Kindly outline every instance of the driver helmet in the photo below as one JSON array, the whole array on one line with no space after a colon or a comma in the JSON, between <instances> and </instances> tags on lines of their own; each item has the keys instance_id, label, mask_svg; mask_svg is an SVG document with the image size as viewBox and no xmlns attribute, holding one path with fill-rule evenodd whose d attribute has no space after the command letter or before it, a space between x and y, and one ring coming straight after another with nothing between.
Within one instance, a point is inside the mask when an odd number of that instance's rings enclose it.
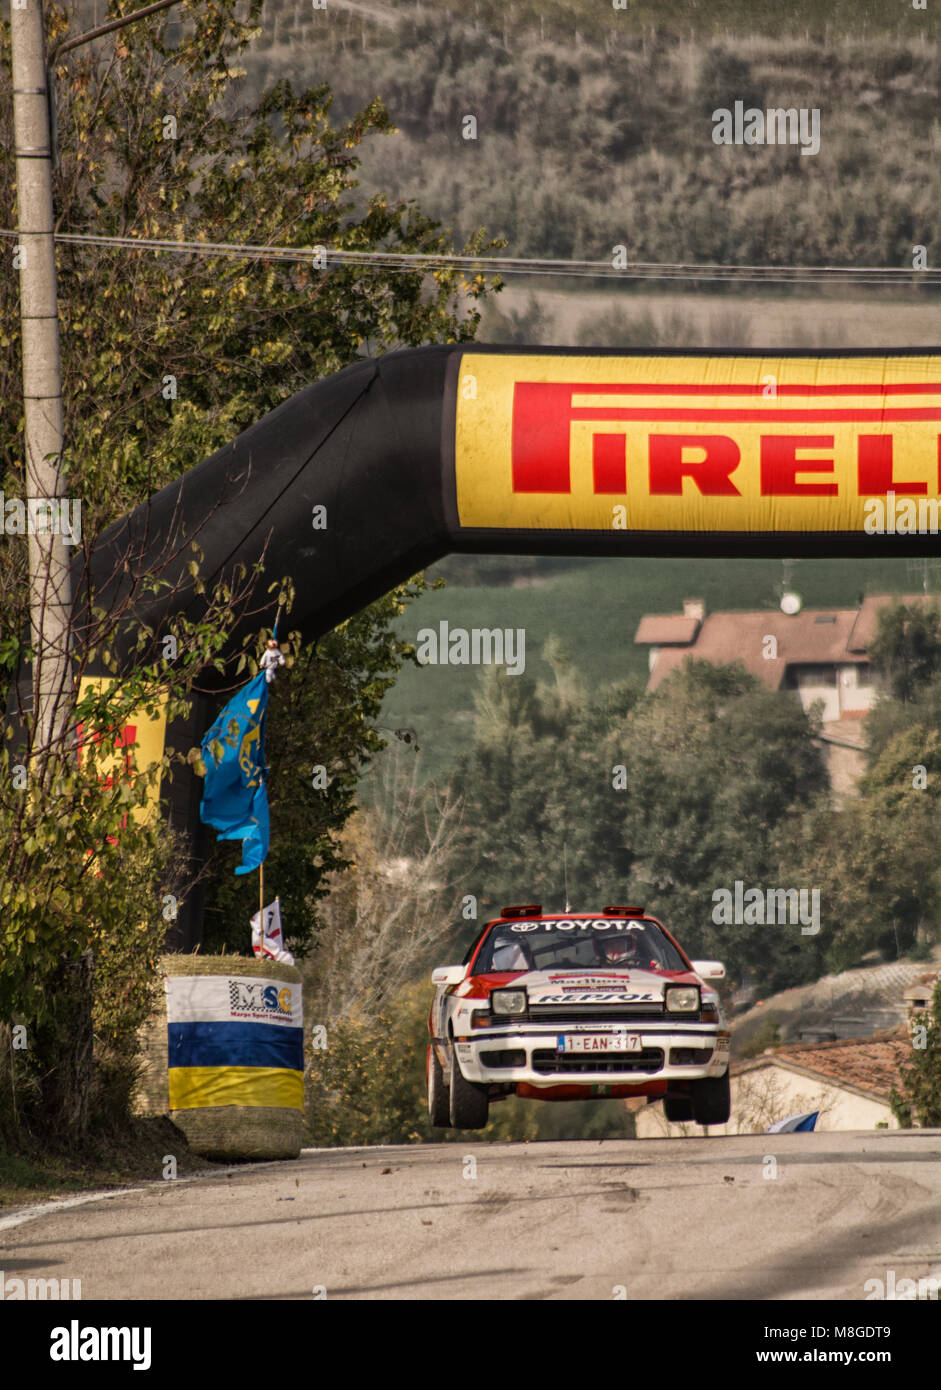
<instances>
[{"instance_id":1,"label":"driver helmet","mask_svg":"<svg viewBox=\"0 0 941 1390\"><path fill-rule=\"evenodd\" d=\"M624 932L601 935L596 939L596 950L602 964L612 966L624 966L637 963L641 957L640 941L636 929L631 928Z\"/></svg>"}]
</instances>

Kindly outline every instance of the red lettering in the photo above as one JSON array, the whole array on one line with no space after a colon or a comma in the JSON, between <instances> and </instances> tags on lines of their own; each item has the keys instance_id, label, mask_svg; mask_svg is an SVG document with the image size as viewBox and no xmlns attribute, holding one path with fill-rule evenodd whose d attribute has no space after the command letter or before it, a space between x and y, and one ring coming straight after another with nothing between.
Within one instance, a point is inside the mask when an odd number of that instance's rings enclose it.
<instances>
[{"instance_id":1,"label":"red lettering","mask_svg":"<svg viewBox=\"0 0 941 1390\"><path fill-rule=\"evenodd\" d=\"M593 392L607 394L619 389L606 385L566 383L517 382L514 389L511 453L512 485L514 493L571 493L571 423L576 420L599 421L626 418L625 408L614 406L600 407L572 406L573 394ZM623 435L600 432L592 437L593 486L595 493L624 495L626 491L626 439Z\"/></svg>"},{"instance_id":2,"label":"red lettering","mask_svg":"<svg viewBox=\"0 0 941 1390\"><path fill-rule=\"evenodd\" d=\"M720 435L651 435L649 439L649 474L651 495L682 495L684 477L692 478L702 496L740 496L739 491L731 481L730 474L739 466L741 450L731 437ZM695 461L684 459L684 450L698 449L705 456Z\"/></svg>"},{"instance_id":3,"label":"red lettering","mask_svg":"<svg viewBox=\"0 0 941 1390\"><path fill-rule=\"evenodd\" d=\"M916 495L927 495L927 483L895 481L893 477L893 437L889 435L861 435L858 440L858 489L861 496L885 495L890 490Z\"/></svg>"},{"instance_id":4,"label":"red lettering","mask_svg":"<svg viewBox=\"0 0 941 1390\"><path fill-rule=\"evenodd\" d=\"M821 458L797 459L797 450L805 448L833 448L833 436L761 436L760 472L762 496L809 496L838 495L837 483L799 483L796 474L803 472L833 472L833 460Z\"/></svg>"},{"instance_id":5,"label":"red lettering","mask_svg":"<svg viewBox=\"0 0 941 1390\"><path fill-rule=\"evenodd\" d=\"M627 492L626 473L626 439L624 435L601 433L593 436L593 485L595 494L612 494L623 495Z\"/></svg>"},{"instance_id":6,"label":"red lettering","mask_svg":"<svg viewBox=\"0 0 941 1390\"><path fill-rule=\"evenodd\" d=\"M514 389L512 441L512 488L516 493L569 493L571 489L570 468L570 428L573 388L572 384L517 382Z\"/></svg>"}]
</instances>

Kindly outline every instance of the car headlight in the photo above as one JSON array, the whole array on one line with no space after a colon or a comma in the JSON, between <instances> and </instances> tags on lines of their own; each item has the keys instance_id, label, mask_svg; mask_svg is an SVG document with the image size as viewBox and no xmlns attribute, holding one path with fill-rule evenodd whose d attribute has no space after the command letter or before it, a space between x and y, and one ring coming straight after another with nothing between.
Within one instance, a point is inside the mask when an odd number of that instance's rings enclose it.
<instances>
[{"instance_id":1,"label":"car headlight","mask_svg":"<svg viewBox=\"0 0 941 1390\"><path fill-rule=\"evenodd\" d=\"M699 990L695 987L684 987L667 988L665 992L665 1007L670 1012L693 1012L698 1011L700 1002Z\"/></svg>"},{"instance_id":2,"label":"car headlight","mask_svg":"<svg viewBox=\"0 0 941 1390\"><path fill-rule=\"evenodd\" d=\"M490 997L491 1009L495 1015L519 1015L525 1013L527 1009L527 995L525 989L507 989L493 990Z\"/></svg>"}]
</instances>

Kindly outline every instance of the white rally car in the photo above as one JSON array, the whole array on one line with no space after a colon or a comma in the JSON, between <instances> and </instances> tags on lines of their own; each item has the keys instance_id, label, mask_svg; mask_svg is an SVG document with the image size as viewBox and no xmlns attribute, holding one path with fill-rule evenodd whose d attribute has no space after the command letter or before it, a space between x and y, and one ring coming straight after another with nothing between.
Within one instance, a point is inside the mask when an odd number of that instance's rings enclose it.
<instances>
[{"instance_id":1,"label":"white rally car","mask_svg":"<svg viewBox=\"0 0 941 1390\"><path fill-rule=\"evenodd\" d=\"M691 962L665 927L640 907L611 906L598 915L544 914L540 905L505 907L500 918L487 924L461 964L435 968L431 980L438 986L429 1016L430 1040L427 1053L428 1106L433 1126L478 1130L486 1125L490 1102L511 1095L550 1100L645 1096L649 1102L662 1100L668 1120L720 1125L729 1119L729 1031L716 991L706 982L724 977L724 967L716 961Z\"/></svg>"}]
</instances>

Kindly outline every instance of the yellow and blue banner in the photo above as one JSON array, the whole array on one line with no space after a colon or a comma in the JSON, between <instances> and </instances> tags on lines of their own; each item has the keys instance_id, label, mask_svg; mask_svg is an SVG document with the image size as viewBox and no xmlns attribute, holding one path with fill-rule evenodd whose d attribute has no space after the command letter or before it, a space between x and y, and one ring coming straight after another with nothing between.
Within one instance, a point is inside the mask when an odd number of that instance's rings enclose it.
<instances>
[{"instance_id":1,"label":"yellow and blue banner","mask_svg":"<svg viewBox=\"0 0 941 1390\"><path fill-rule=\"evenodd\" d=\"M254 977L197 975L166 978L167 1005L169 1104L171 1110L225 1106L255 1106L303 1109L303 1035L302 990L299 982Z\"/></svg>"},{"instance_id":2,"label":"yellow and blue banner","mask_svg":"<svg viewBox=\"0 0 941 1390\"><path fill-rule=\"evenodd\" d=\"M264 739L268 699L268 684L263 670L242 688L224 708L202 740L201 749L206 769L200 812L201 820L219 830L219 839L237 839L243 842L242 863L234 869L236 875L248 873L259 867L267 857L270 835ZM215 741L222 745L222 755L217 761L211 746Z\"/></svg>"}]
</instances>

